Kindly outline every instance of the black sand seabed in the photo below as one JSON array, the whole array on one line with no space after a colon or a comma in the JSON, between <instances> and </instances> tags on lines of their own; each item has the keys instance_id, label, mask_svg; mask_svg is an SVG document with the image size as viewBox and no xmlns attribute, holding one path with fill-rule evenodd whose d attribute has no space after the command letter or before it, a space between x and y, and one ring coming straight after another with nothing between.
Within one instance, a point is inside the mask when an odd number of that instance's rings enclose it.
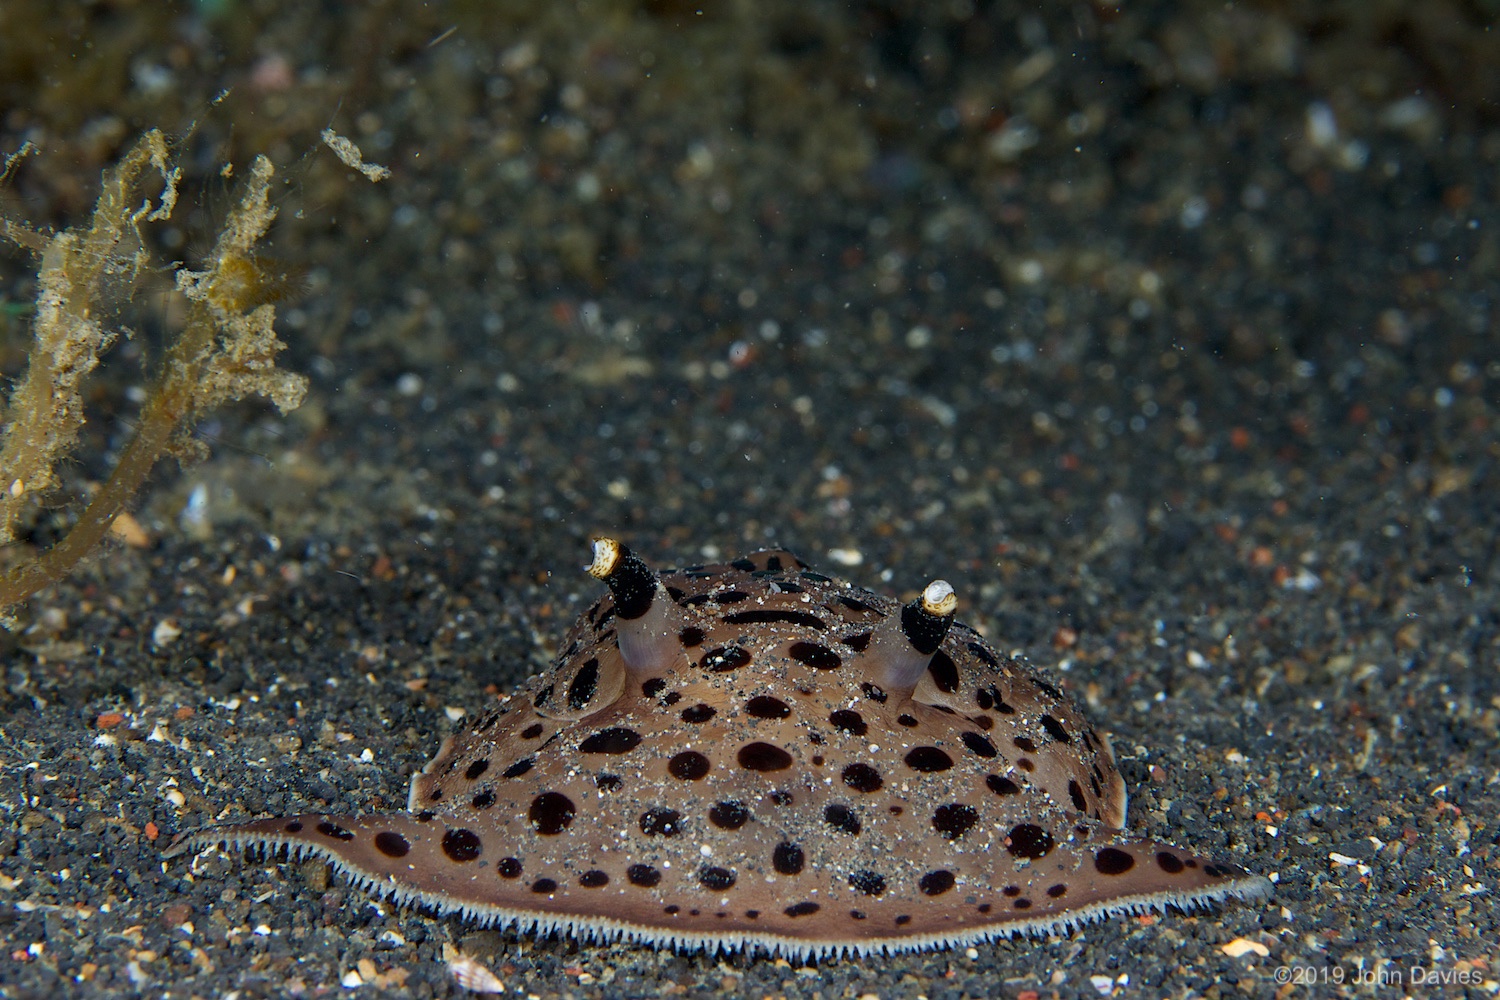
<instances>
[{"instance_id":1,"label":"black sand seabed","mask_svg":"<svg viewBox=\"0 0 1500 1000\"><path fill-rule=\"evenodd\" d=\"M102 169L143 127L200 125L183 146L190 190L158 258L202 252L233 193L217 168L268 151L287 182L273 251L299 269L304 292L279 306L288 366L312 377L309 402L286 420L247 404L199 428L214 458L159 474L137 512L150 544L115 547L32 602L0 653L0 992L7 996L454 996L442 949L451 942L496 969L510 995L823 997L1494 995L1500 987L1495 890L1500 878L1500 656L1497 128L1495 27L1457 4L1298 19L1255 5L778 4L657 3L353 7L342 19L273 5L5 5L0 100L5 152L31 137L41 149L0 194L5 212L54 226L84 221ZM779 545L868 586L905 594L942 574L993 641L1050 666L1116 740L1138 830L1243 863L1278 880L1273 900L1214 913L1103 923L1061 938L811 967L519 938L374 903L315 864L283 866L221 856L161 862L172 833L213 821L301 810L395 808L459 710L476 711L535 669L596 586L579 571L589 533L614 531L661 565ZM129 431L134 386L175 307L160 289L136 297L137 341L108 360L73 483L101 478ZM372 186L317 145L330 123L394 175ZM8 302L34 294L24 257L5 263ZM25 323L5 326L6 372L20 370ZM67 524L65 509L39 517L32 542L47 543Z\"/></svg>"}]
</instances>

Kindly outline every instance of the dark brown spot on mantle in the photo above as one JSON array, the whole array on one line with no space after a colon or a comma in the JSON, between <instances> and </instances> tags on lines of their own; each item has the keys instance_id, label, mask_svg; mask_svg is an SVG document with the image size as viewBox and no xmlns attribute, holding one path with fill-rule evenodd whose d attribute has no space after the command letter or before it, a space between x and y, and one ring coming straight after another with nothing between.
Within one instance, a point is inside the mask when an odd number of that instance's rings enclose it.
<instances>
[{"instance_id":1,"label":"dark brown spot on mantle","mask_svg":"<svg viewBox=\"0 0 1500 1000\"><path fill-rule=\"evenodd\" d=\"M447 829L441 841L441 846L444 853L450 860L461 863L475 860L482 853L482 844L478 835L467 829Z\"/></svg>"},{"instance_id":2,"label":"dark brown spot on mantle","mask_svg":"<svg viewBox=\"0 0 1500 1000\"><path fill-rule=\"evenodd\" d=\"M756 741L741 747L737 755L738 764L745 769L760 772L772 772L788 769L792 764L792 757L787 751L767 743Z\"/></svg>"},{"instance_id":3,"label":"dark brown spot on mantle","mask_svg":"<svg viewBox=\"0 0 1500 1000\"><path fill-rule=\"evenodd\" d=\"M382 831L375 836L374 841L376 847L380 852L388 857L395 858L403 857L409 853L410 847L409 842L400 834L390 831Z\"/></svg>"}]
</instances>

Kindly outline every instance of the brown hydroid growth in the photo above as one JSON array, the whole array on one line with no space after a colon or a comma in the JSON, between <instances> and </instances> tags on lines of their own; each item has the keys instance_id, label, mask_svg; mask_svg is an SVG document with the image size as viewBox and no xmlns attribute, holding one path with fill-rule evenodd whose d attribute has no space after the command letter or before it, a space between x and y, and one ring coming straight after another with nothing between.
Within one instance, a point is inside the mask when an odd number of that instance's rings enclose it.
<instances>
[{"instance_id":1,"label":"brown hydroid growth","mask_svg":"<svg viewBox=\"0 0 1500 1000\"><path fill-rule=\"evenodd\" d=\"M176 203L179 169L172 165L164 135L152 129L106 174L88 231L68 230L50 238L5 219L0 233L41 255L33 344L27 371L8 401L0 450L0 544L10 544L26 504L56 484L54 465L72 449L83 420L82 388L116 334L99 320L104 294L128 297L138 276L151 260L141 241L140 224L168 219ZM187 323L167 352L154 390L141 410L138 427L107 482L96 493L67 536L50 549L0 574L0 616L41 588L63 577L103 536L159 459L168 454L191 455L190 427L199 414L222 402L253 394L268 397L283 413L299 405L307 387L304 377L276 370L273 357L284 347L273 332L274 307L260 302L259 290L271 280L261 274L253 250L277 214L267 199L273 168L267 157L257 156L242 194L202 271L177 270L177 286L190 302ZM160 175L164 187L154 202L140 193L152 171Z\"/></svg>"}]
</instances>

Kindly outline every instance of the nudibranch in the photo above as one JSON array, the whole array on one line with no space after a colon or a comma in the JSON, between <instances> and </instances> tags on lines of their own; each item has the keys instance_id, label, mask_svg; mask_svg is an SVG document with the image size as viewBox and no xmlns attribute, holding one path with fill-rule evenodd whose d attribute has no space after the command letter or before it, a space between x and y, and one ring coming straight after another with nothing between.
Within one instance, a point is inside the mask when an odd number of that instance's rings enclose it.
<instances>
[{"instance_id":1,"label":"nudibranch","mask_svg":"<svg viewBox=\"0 0 1500 1000\"><path fill-rule=\"evenodd\" d=\"M1010 935L1062 932L1104 916L1264 897L1271 883L1239 867L1126 833L1126 789L1109 744L1061 689L1034 668L997 653L976 631L954 620L957 598L949 583L934 580L906 605L815 572L789 552L765 550L729 563L656 572L617 541L596 539L589 572L609 588L569 632L553 665L501 705L467 722L412 781L408 813L361 815L300 814L181 835L168 854L223 845L322 857L370 893L526 932L566 932L587 940L629 940L685 950L747 950L806 958L961 946Z\"/></svg>"}]
</instances>

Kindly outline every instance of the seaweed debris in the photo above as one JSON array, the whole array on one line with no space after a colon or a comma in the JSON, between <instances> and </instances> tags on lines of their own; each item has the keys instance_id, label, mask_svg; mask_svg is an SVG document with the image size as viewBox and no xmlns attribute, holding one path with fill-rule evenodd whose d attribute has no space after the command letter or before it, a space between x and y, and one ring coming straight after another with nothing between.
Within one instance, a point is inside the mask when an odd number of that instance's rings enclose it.
<instances>
[{"instance_id":1,"label":"seaweed debris","mask_svg":"<svg viewBox=\"0 0 1500 1000\"><path fill-rule=\"evenodd\" d=\"M231 210L203 270L175 269L176 288L188 299L188 320L165 354L156 383L140 412L136 431L107 480L92 497L67 535L47 550L27 557L0 573L0 621L9 626L13 609L41 588L62 578L100 541L158 461L169 454L185 459L201 448L189 435L196 418L217 404L251 395L265 396L284 413L298 406L306 392L306 378L276 369L274 356L284 348L273 330L275 307L264 300L274 282L262 271L253 250L277 215L267 196L274 167L263 154L255 158L237 204ZM82 388L116 334L101 322L103 296L119 293L127 300L141 272L153 263L141 237L141 224L169 219L176 202L179 175L161 131L148 131L103 178L102 189L87 231L81 227L47 236L12 220L0 219L0 235L36 253L41 261L29 367L9 398L0 439L0 545L10 545L26 507L57 484L54 467L73 448L84 420ZM157 174L163 187L154 199L141 192Z\"/></svg>"}]
</instances>

